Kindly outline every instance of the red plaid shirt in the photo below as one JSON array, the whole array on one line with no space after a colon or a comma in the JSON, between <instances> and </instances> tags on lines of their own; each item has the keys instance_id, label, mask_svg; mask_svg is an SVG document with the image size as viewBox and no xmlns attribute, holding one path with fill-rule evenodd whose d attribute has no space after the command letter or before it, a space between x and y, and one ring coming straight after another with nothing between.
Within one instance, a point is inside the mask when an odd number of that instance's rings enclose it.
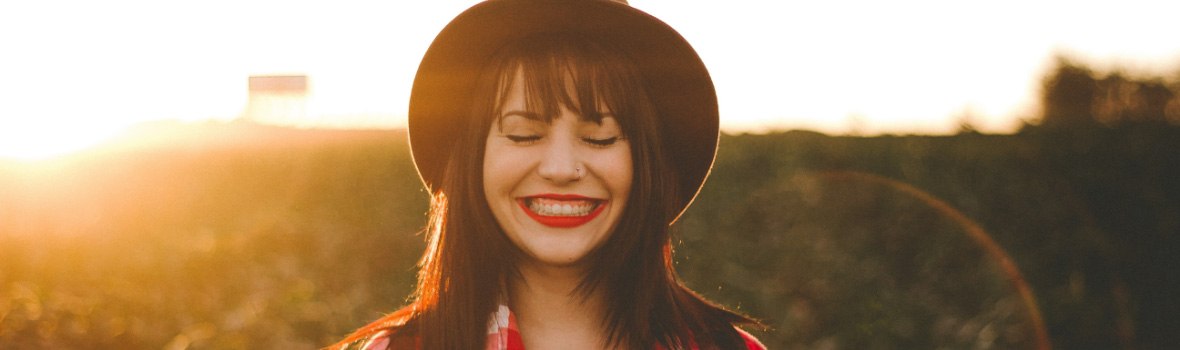
<instances>
[{"instance_id":1,"label":"red plaid shirt","mask_svg":"<svg viewBox=\"0 0 1180 350\"><path fill-rule=\"evenodd\" d=\"M500 305L489 322L486 350L524 350L523 341L517 325L515 316L505 305ZM383 350L388 348L391 340L389 331L382 331L370 338L360 349L367 350ZM740 329L736 329L745 341L748 350L765 350L766 348L756 338Z\"/></svg>"}]
</instances>

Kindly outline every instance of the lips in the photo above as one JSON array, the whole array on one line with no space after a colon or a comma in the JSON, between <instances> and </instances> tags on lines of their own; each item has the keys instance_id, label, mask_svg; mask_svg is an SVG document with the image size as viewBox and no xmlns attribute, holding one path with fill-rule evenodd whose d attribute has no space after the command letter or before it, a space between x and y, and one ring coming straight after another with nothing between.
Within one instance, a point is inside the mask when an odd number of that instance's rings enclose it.
<instances>
[{"instance_id":1,"label":"lips","mask_svg":"<svg viewBox=\"0 0 1180 350\"><path fill-rule=\"evenodd\" d=\"M592 220L602 212L607 201L578 195L560 194L544 194L540 195L518 198L518 204L530 218L546 226L561 228L568 228L580 226Z\"/></svg>"}]
</instances>

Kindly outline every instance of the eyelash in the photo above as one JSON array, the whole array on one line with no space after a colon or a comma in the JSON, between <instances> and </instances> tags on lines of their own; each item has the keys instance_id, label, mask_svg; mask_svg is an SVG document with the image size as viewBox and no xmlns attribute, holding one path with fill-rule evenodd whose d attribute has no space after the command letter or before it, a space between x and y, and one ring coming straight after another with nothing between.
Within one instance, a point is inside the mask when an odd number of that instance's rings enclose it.
<instances>
[{"instance_id":1,"label":"eyelash","mask_svg":"<svg viewBox=\"0 0 1180 350\"><path fill-rule=\"evenodd\" d=\"M505 135L506 138L514 143L519 144L530 144L537 141L542 138L538 135Z\"/></svg>"},{"instance_id":2,"label":"eyelash","mask_svg":"<svg viewBox=\"0 0 1180 350\"><path fill-rule=\"evenodd\" d=\"M620 139L617 135L616 137L611 137L602 139L586 138L582 138L583 141L595 146L600 147L604 147L612 145Z\"/></svg>"}]
</instances>

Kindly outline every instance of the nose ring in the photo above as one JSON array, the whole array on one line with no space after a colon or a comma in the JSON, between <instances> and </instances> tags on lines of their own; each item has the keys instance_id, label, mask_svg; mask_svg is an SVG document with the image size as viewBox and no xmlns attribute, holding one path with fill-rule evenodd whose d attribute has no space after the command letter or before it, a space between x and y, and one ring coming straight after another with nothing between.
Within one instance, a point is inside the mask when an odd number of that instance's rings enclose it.
<instances>
[{"instance_id":1,"label":"nose ring","mask_svg":"<svg viewBox=\"0 0 1180 350\"><path fill-rule=\"evenodd\" d=\"M581 167L576 167L576 178L578 178L578 179L582 178L582 171Z\"/></svg>"}]
</instances>

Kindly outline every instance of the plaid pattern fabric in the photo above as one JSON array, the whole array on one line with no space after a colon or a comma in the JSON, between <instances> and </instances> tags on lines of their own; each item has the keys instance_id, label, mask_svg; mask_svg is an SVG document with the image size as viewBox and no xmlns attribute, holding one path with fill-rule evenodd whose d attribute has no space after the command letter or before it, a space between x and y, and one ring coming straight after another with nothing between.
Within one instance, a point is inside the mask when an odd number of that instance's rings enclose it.
<instances>
[{"instance_id":1,"label":"plaid pattern fabric","mask_svg":"<svg viewBox=\"0 0 1180 350\"><path fill-rule=\"evenodd\" d=\"M511 312L506 305L499 305L489 322L488 327L487 350L524 350L523 343L517 325L515 317ZM375 334L359 348L365 350L384 350L389 348L391 340L389 331L383 331ZM420 348L419 345L414 348Z\"/></svg>"},{"instance_id":2,"label":"plaid pattern fabric","mask_svg":"<svg viewBox=\"0 0 1180 350\"><path fill-rule=\"evenodd\" d=\"M382 331L375 334L364 343L359 349L366 350L383 350L389 347L390 340L389 335L389 331Z\"/></svg>"},{"instance_id":3,"label":"plaid pattern fabric","mask_svg":"<svg viewBox=\"0 0 1180 350\"><path fill-rule=\"evenodd\" d=\"M486 350L524 350L522 337L517 326L515 317L511 312L506 305L500 305L489 322L488 336Z\"/></svg>"},{"instance_id":4,"label":"plaid pattern fabric","mask_svg":"<svg viewBox=\"0 0 1180 350\"><path fill-rule=\"evenodd\" d=\"M500 305L489 322L486 350L524 350L523 341L514 315L506 305ZM371 337L360 349L367 350L384 350L390 347L390 331L382 331ZM745 340L747 348L751 350L765 350L766 348L755 337L740 329L736 329ZM414 348L420 348L420 344L415 344ZM664 350L664 348L657 346L657 350ZM401 349L395 346L395 350ZM696 349L695 345L692 349Z\"/></svg>"}]
</instances>

